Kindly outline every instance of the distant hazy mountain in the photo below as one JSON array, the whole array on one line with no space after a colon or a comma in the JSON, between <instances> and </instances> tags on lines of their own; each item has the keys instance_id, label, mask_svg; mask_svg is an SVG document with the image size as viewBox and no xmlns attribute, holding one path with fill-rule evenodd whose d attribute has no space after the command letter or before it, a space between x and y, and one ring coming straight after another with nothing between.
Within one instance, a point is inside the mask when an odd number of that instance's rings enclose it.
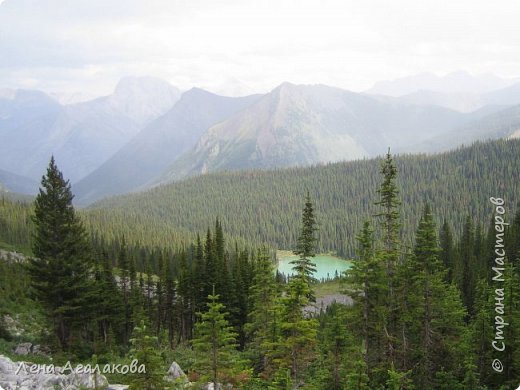
<instances>
[{"instance_id":1,"label":"distant hazy mountain","mask_svg":"<svg viewBox=\"0 0 520 390\"><path fill-rule=\"evenodd\" d=\"M138 126L142 127L166 112L179 100L181 93L179 90L163 80L151 77L126 77L119 82L113 94L104 99L106 104L113 109L124 114L134 121Z\"/></svg>"},{"instance_id":2,"label":"distant hazy mountain","mask_svg":"<svg viewBox=\"0 0 520 390\"><path fill-rule=\"evenodd\" d=\"M497 89L490 92L481 93L473 92L447 92L428 90L420 90L398 97L391 97L387 95L370 95L384 101L391 101L391 99L397 99L401 103L420 106L435 105L455 110L461 112L471 112L486 107L494 107L495 111L514 105L520 104L520 81L504 88Z\"/></svg>"},{"instance_id":3,"label":"distant hazy mountain","mask_svg":"<svg viewBox=\"0 0 520 390\"><path fill-rule=\"evenodd\" d=\"M472 121L468 123L439 135L434 136L427 140L407 148L406 152L436 152L450 150L462 145L469 145L478 140L484 140L507 139L520 138L520 104L491 114ZM402 152L406 149L400 149Z\"/></svg>"},{"instance_id":4,"label":"distant hazy mountain","mask_svg":"<svg viewBox=\"0 0 520 390\"><path fill-rule=\"evenodd\" d=\"M475 76L463 71L458 71L442 76L438 76L432 73L423 73L388 81L379 81L370 89L366 92L370 94L379 94L397 97L417 92L422 90L452 94L480 94L507 87L518 81L514 79L505 79L489 74Z\"/></svg>"},{"instance_id":5,"label":"distant hazy mountain","mask_svg":"<svg viewBox=\"0 0 520 390\"><path fill-rule=\"evenodd\" d=\"M487 93L482 95L482 105L516 105L520 104L520 82L519 82L505 88Z\"/></svg>"},{"instance_id":6,"label":"distant hazy mountain","mask_svg":"<svg viewBox=\"0 0 520 390\"><path fill-rule=\"evenodd\" d=\"M384 101L364 95L322 85L300 86L284 83L253 105L222 122L211 127L201 138L195 147L178 159L162 177L161 181L165 182L212 171L293 166L357 159L384 153L388 147L412 145L468 121L467 116L448 109L433 106L427 107L413 106L391 101Z\"/></svg>"},{"instance_id":7,"label":"distant hazy mountain","mask_svg":"<svg viewBox=\"0 0 520 390\"><path fill-rule=\"evenodd\" d=\"M146 184L158 176L184 152L193 147L202 134L211 126L227 118L257 101L261 97L257 95L238 98L234 98L219 96L203 90L195 88L184 93L175 106L165 114L151 123L145 128L131 141L100 167L78 183L73 187L78 202L86 203L110 195L118 194L134 190Z\"/></svg>"},{"instance_id":8,"label":"distant hazy mountain","mask_svg":"<svg viewBox=\"0 0 520 390\"><path fill-rule=\"evenodd\" d=\"M2 192L13 192L21 194L34 195L38 192L39 183L34 180L18 175L0 169L0 188L2 188Z\"/></svg>"},{"instance_id":9,"label":"distant hazy mountain","mask_svg":"<svg viewBox=\"0 0 520 390\"><path fill-rule=\"evenodd\" d=\"M0 132L3 141L0 147L0 168L38 180L42 175L51 155L55 156L58 165L68 179L74 182L80 179L98 167L138 133L141 128L173 106L180 96L179 91L164 81L147 78L128 78L121 80L112 95L77 104L62 106L55 100L40 92L28 91L20 91L13 93L4 92L4 99L0 98Z\"/></svg>"},{"instance_id":10,"label":"distant hazy mountain","mask_svg":"<svg viewBox=\"0 0 520 390\"><path fill-rule=\"evenodd\" d=\"M59 103L42 92L25 90L3 90L0 94L0 168L23 176L29 176L36 179L43 174L42 163L36 156L41 148L51 136L54 124L59 116L64 112ZM36 165L38 169L37 173L32 170ZM51 156L47 155L47 161ZM29 172L33 172L32 176Z\"/></svg>"},{"instance_id":11,"label":"distant hazy mountain","mask_svg":"<svg viewBox=\"0 0 520 390\"><path fill-rule=\"evenodd\" d=\"M434 105L451 109L461 112L471 112L483 107L482 95L477 93L460 92L458 93L449 93L426 90L420 90L418 91L404 95L398 98L401 103L412 105L418 105L423 106Z\"/></svg>"},{"instance_id":12,"label":"distant hazy mountain","mask_svg":"<svg viewBox=\"0 0 520 390\"><path fill-rule=\"evenodd\" d=\"M93 100L98 97L94 95L86 93L80 92L53 92L48 94L62 105L67 105L85 102L88 101Z\"/></svg>"}]
</instances>

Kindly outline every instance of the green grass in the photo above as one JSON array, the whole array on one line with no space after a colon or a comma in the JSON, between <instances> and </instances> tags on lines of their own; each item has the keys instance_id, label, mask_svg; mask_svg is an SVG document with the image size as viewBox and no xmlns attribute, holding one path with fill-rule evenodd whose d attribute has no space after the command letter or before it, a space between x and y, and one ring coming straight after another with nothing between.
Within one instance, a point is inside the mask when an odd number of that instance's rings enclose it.
<instances>
[{"instance_id":1,"label":"green grass","mask_svg":"<svg viewBox=\"0 0 520 390\"><path fill-rule=\"evenodd\" d=\"M346 289L345 283L340 280L333 280L328 282L318 283L314 285L315 294L317 298L323 297L329 295L341 293Z\"/></svg>"},{"instance_id":2,"label":"green grass","mask_svg":"<svg viewBox=\"0 0 520 390\"><path fill-rule=\"evenodd\" d=\"M8 251L21 253L27 256L32 256L32 252L30 248L28 247L18 245L14 245L1 241L0 242L0 249Z\"/></svg>"}]
</instances>

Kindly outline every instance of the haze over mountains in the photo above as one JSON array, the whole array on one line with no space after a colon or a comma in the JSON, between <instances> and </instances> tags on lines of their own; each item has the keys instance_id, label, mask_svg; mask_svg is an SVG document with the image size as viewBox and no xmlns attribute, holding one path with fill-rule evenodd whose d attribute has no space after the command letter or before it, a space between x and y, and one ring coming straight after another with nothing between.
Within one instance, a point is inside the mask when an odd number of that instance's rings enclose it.
<instances>
[{"instance_id":1,"label":"haze over mountains","mask_svg":"<svg viewBox=\"0 0 520 390\"><path fill-rule=\"evenodd\" d=\"M266 94L234 98L221 96L196 88L182 93L165 81L147 77L123 78L112 95L78 103L64 105L41 91L0 90L0 178L0 183L9 190L27 193L34 192L52 153L66 177L71 180L78 204L88 204L103 197L143 189L147 187L213 171L282 167L350 160L381 155L388 147L397 152L433 152L446 150L481 139L517 137L520 126L520 83L492 76L472 76L462 71L442 77L429 74L379 83L365 93L357 93L323 85L298 85L284 83Z\"/></svg>"},{"instance_id":2,"label":"haze over mountains","mask_svg":"<svg viewBox=\"0 0 520 390\"><path fill-rule=\"evenodd\" d=\"M118 85L112 95L95 99L87 102L62 106L55 100L42 92L21 90L0 94L0 133L2 140L0 147L0 168L36 180L40 179L52 153L64 172L74 183L95 169L127 142L135 136L140 129L150 121L166 111L178 100L180 93L176 88L161 80L150 78L124 78Z\"/></svg>"},{"instance_id":3,"label":"haze over mountains","mask_svg":"<svg viewBox=\"0 0 520 390\"><path fill-rule=\"evenodd\" d=\"M256 103L228 119L208 129L194 148L178 160L163 177L163 181L219 170L231 170L257 168L271 168L359 159L380 154L390 145L394 147L414 144L455 126L463 124L467 116L439 107L422 107L382 102L368 96L322 85L300 86L284 83Z\"/></svg>"},{"instance_id":4,"label":"haze over mountains","mask_svg":"<svg viewBox=\"0 0 520 390\"><path fill-rule=\"evenodd\" d=\"M178 157L192 147L203 133L212 125L223 120L259 99L259 95L254 95L241 98L222 97L203 90L195 88L184 93L178 103L173 106L169 111L149 124L131 141L124 146L111 158L103 164L95 171L79 182L73 189L84 203L104 196L119 194L140 188L159 175Z\"/></svg>"}]
</instances>

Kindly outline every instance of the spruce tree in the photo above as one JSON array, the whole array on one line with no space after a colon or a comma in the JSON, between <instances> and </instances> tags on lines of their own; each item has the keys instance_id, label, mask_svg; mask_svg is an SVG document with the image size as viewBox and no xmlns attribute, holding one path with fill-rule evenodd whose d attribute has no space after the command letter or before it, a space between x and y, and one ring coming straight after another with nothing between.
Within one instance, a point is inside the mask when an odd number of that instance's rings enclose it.
<instances>
[{"instance_id":1,"label":"spruce tree","mask_svg":"<svg viewBox=\"0 0 520 390\"><path fill-rule=\"evenodd\" d=\"M455 255L455 250L453 236L450 226L446 220L445 220L441 228L439 237L441 250L440 255L440 259L444 266L447 271L446 277L446 281L450 284L452 280L454 259Z\"/></svg>"},{"instance_id":2,"label":"spruce tree","mask_svg":"<svg viewBox=\"0 0 520 390\"><path fill-rule=\"evenodd\" d=\"M463 301L470 315L474 315L474 303L477 278L475 267L476 259L474 246L475 244L475 234L474 225L469 215L466 219L463 230L461 239L458 247L457 260L454 270L454 279L458 286L462 294Z\"/></svg>"},{"instance_id":3,"label":"spruce tree","mask_svg":"<svg viewBox=\"0 0 520 390\"><path fill-rule=\"evenodd\" d=\"M369 375L374 383L380 383L382 379L376 378L386 376L386 369L382 366L384 354L385 338L381 331L381 327L385 320L384 315L386 311L384 306L387 292L385 265L380 257L376 255L374 245L374 231L367 220L357 238L358 246L352 268L348 270L345 279L350 291L346 292L351 295L354 304L350 312L349 329L361 339L363 354L363 359Z\"/></svg>"},{"instance_id":4,"label":"spruce tree","mask_svg":"<svg viewBox=\"0 0 520 390\"><path fill-rule=\"evenodd\" d=\"M96 300L96 320L98 321L99 335L105 345L113 344L116 340L110 340L110 335L115 331L119 331L124 325L122 321L124 308L121 293L113 274L111 263L107 253L103 251L97 255L98 264L96 270L96 288L95 292Z\"/></svg>"},{"instance_id":5,"label":"spruce tree","mask_svg":"<svg viewBox=\"0 0 520 390\"><path fill-rule=\"evenodd\" d=\"M310 302L309 297L311 292L311 288L306 278L296 276L290 279L284 297L282 298L283 306L281 329L281 340L280 348L283 357L280 361L282 368L289 368L292 382L299 385L304 381L305 371L316 355L316 342L318 326L317 320L304 313L304 309L308 306Z\"/></svg>"},{"instance_id":6,"label":"spruce tree","mask_svg":"<svg viewBox=\"0 0 520 390\"><path fill-rule=\"evenodd\" d=\"M305 199L305 205L302 214L302 222L301 231L298 239L296 249L292 252L300 257L296 260L291 261L291 264L294 264L293 269L296 273L296 277L301 277L309 286L316 281L313 275L316 271L316 265L312 262L311 258L316 256L315 249L317 240L314 233L317 231L317 224L314 212L314 207L308 192ZM315 301L315 298L311 288L308 296L311 301Z\"/></svg>"},{"instance_id":7,"label":"spruce tree","mask_svg":"<svg viewBox=\"0 0 520 390\"><path fill-rule=\"evenodd\" d=\"M203 379L208 379L213 383L214 389L218 388L219 380L222 380L223 376L232 369L235 362L236 340L236 335L226 318L227 314L224 305L219 302L219 296L214 294L208 295L207 311L203 313L199 313L200 321L195 324L195 336L192 342L193 346L198 358L196 364L197 371L203 375Z\"/></svg>"},{"instance_id":8,"label":"spruce tree","mask_svg":"<svg viewBox=\"0 0 520 390\"><path fill-rule=\"evenodd\" d=\"M393 367L396 367L396 357L398 346L398 341L401 336L398 329L399 307L397 292L398 287L396 278L397 268L400 264L400 255L401 245L399 233L400 231L400 215L399 211L400 201L398 197L399 191L396 183L397 173L397 169L389 150L381 166L380 172L383 177L383 181L377 191L379 199L375 204L382 208L381 212L375 215L380 219L380 226L382 243L382 247L377 254L380 259L384 262L385 266L387 290L385 295L386 301L381 305L387 313L382 313L385 322L381 324L381 329L386 339L385 352L385 356L387 363Z\"/></svg>"},{"instance_id":9,"label":"spruce tree","mask_svg":"<svg viewBox=\"0 0 520 390\"><path fill-rule=\"evenodd\" d=\"M144 372L131 373L129 376L130 382L129 390L164 390L167 384L164 378L164 365L158 348L159 345L157 337L153 336L144 321L141 321L140 326L136 326L133 331L133 338L130 340L132 347L130 351L130 358L138 360L138 367L143 365L145 369Z\"/></svg>"},{"instance_id":10,"label":"spruce tree","mask_svg":"<svg viewBox=\"0 0 520 390\"><path fill-rule=\"evenodd\" d=\"M249 295L251 309L248 316L248 322L245 327L246 335L249 342L249 347L253 352L255 361L254 364L257 372L268 371L270 363L268 353L272 345L278 341L279 335L279 331L276 327L277 318L275 308L277 301L278 289L274 273L274 263L265 249L258 253L256 262L255 273Z\"/></svg>"},{"instance_id":11,"label":"spruce tree","mask_svg":"<svg viewBox=\"0 0 520 390\"><path fill-rule=\"evenodd\" d=\"M413 254L407 257L404 267L405 282L407 294L406 301L406 313L402 313L408 348L404 352L404 360L408 363L402 367L406 370L413 369L412 378L418 388L436 388L436 374L444 369L457 373L461 368L461 362L464 357L464 340L463 336L465 332L464 319L465 312L457 291L452 285L448 285L445 280L446 271L439 258L439 248L433 216L427 203L418 226Z\"/></svg>"},{"instance_id":12,"label":"spruce tree","mask_svg":"<svg viewBox=\"0 0 520 390\"><path fill-rule=\"evenodd\" d=\"M333 303L327 310L324 316L324 325L323 325L321 346L324 357L324 363L326 374L322 382L323 389L338 390L342 390L348 385L347 378L350 379L351 388L365 388L366 382L368 378L366 374L366 367L364 363L360 366L356 362L356 358L361 358L360 353L361 349L359 343L355 342L353 335L347 328L348 320L347 313L347 309L344 305ZM360 386L351 386L359 380Z\"/></svg>"},{"instance_id":13,"label":"spruce tree","mask_svg":"<svg viewBox=\"0 0 520 390\"><path fill-rule=\"evenodd\" d=\"M28 268L32 279L32 285L38 298L45 306L55 334L61 348L68 350L71 337L75 331L87 327L93 316L93 304L90 300L93 287L93 263L90 252L90 247L85 230L73 207L72 202L73 197L69 181L64 179L62 174L56 166L54 158L51 158L46 174L42 179L40 189L34 203L34 213L33 220L35 227L34 239L32 248L34 256L30 261Z\"/></svg>"},{"instance_id":14,"label":"spruce tree","mask_svg":"<svg viewBox=\"0 0 520 390\"><path fill-rule=\"evenodd\" d=\"M122 320L123 340L124 344L128 343L133 325L132 324L132 316L131 293L130 270L130 262L128 255L125 237L123 235L120 245L117 260L120 275L119 282L119 286L121 290L123 305Z\"/></svg>"}]
</instances>

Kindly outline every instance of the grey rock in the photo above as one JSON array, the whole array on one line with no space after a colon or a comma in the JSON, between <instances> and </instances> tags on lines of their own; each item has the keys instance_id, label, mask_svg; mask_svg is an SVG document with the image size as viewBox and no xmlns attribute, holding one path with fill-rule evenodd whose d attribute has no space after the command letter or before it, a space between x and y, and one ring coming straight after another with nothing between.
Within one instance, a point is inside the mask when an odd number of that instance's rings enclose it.
<instances>
[{"instance_id":1,"label":"grey rock","mask_svg":"<svg viewBox=\"0 0 520 390\"><path fill-rule=\"evenodd\" d=\"M17 345L14 351L15 354L20 355L27 355L31 353L32 349L32 344L30 343L22 343Z\"/></svg>"},{"instance_id":2,"label":"grey rock","mask_svg":"<svg viewBox=\"0 0 520 390\"><path fill-rule=\"evenodd\" d=\"M106 388L108 385L108 381L102 374L84 374L74 373L64 374L61 367L54 367L50 365L45 366L41 365L34 365L28 362L13 362L7 357L0 355L0 386L5 389L28 389L53 390L57 387L65 389L74 389L85 388L83 389Z\"/></svg>"},{"instance_id":3,"label":"grey rock","mask_svg":"<svg viewBox=\"0 0 520 390\"><path fill-rule=\"evenodd\" d=\"M179 363L173 362L168 370L166 379L170 381L175 381L179 379L179 378L184 381L188 382L188 379L186 375L178 364Z\"/></svg>"},{"instance_id":4,"label":"grey rock","mask_svg":"<svg viewBox=\"0 0 520 390\"><path fill-rule=\"evenodd\" d=\"M47 357L50 356L50 352L51 352L49 348L44 346L38 345L33 345L32 349L32 353L35 355Z\"/></svg>"}]
</instances>

